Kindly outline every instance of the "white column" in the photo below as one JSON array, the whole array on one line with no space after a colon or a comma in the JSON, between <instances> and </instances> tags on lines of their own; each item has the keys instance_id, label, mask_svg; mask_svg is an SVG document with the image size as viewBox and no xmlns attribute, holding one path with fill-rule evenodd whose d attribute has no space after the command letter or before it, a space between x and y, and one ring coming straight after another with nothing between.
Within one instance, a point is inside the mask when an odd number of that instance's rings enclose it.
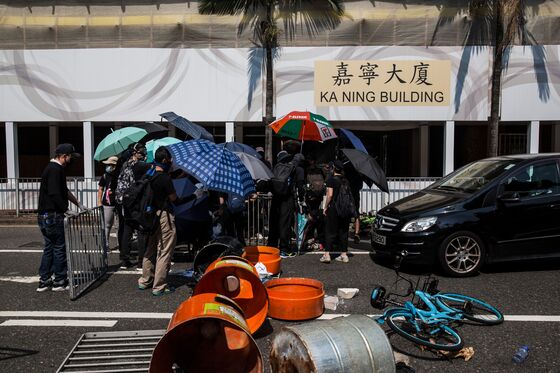
<instances>
[{"instance_id":1,"label":"white column","mask_svg":"<svg viewBox=\"0 0 560 373\"><path fill-rule=\"evenodd\" d=\"M94 178L94 165L93 154L94 156L93 126L91 122L83 122L83 142L84 148L83 152L84 170L84 178Z\"/></svg>"},{"instance_id":2,"label":"white column","mask_svg":"<svg viewBox=\"0 0 560 373\"><path fill-rule=\"evenodd\" d=\"M444 176L450 173L454 170L454 133L455 125L454 121L446 121L444 131L444 145L443 168L443 176Z\"/></svg>"},{"instance_id":3,"label":"white column","mask_svg":"<svg viewBox=\"0 0 560 373\"><path fill-rule=\"evenodd\" d=\"M12 122L6 122L5 127L6 147L7 177L10 178L19 178L19 170L18 147L18 142L17 125Z\"/></svg>"},{"instance_id":4,"label":"white column","mask_svg":"<svg viewBox=\"0 0 560 373\"><path fill-rule=\"evenodd\" d=\"M554 124L553 127L553 152L560 152L560 124Z\"/></svg>"},{"instance_id":5,"label":"white column","mask_svg":"<svg viewBox=\"0 0 560 373\"><path fill-rule=\"evenodd\" d=\"M235 136L234 131L235 133L235 127L234 122L226 122L225 125L225 142L232 142L235 140Z\"/></svg>"},{"instance_id":6,"label":"white column","mask_svg":"<svg viewBox=\"0 0 560 373\"><path fill-rule=\"evenodd\" d=\"M538 153L539 151L539 136L540 122L538 121L531 121L530 125L528 126L527 133L527 152L531 154Z\"/></svg>"},{"instance_id":7,"label":"white column","mask_svg":"<svg viewBox=\"0 0 560 373\"><path fill-rule=\"evenodd\" d=\"M420 176L424 177L428 176L429 151L429 126L425 125L420 125L420 161L419 159L420 167Z\"/></svg>"}]
</instances>

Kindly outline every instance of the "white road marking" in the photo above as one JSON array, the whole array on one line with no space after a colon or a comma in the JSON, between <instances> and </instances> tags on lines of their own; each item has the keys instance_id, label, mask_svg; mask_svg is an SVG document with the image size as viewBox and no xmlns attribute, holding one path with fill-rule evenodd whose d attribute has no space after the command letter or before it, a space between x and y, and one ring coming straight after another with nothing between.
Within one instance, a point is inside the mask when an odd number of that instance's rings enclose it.
<instances>
[{"instance_id":1,"label":"white road marking","mask_svg":"<svg viewBox=\"0 0 560 373\"><path fill-rule=\"evenodd\" d=\"M6 318L17 317L34 317L38 318L42 317L51 318L106 318L129 319L170 319L173 313L156 313L134 312L91 312L57 311L0 311L0 317Z\"/></svg>"},{"instance_id":2,"label":"white road marking","mask_svg":"<svg viewBox=\"0 0 560 373\"><path fill-rule=\"evenodd\" d=\"M0 326L38 326L42 327L47 326L53 326L58 327L62 326L67 327L113 327L117 324L117 320L58 320L47 320L25 319L11 319L0 323Z\"/></svg>"},{"instance_id":3,"label":"white road marking","mask_svg":"<svg viewBox=\"0 0 560 373\"><path fill-rule=\"evenodd\" d=\"M41 253L44 251L41 249L0 249L0 253Z\"/></svg>"},{"instance_id":4,"label":"white road marking","mask_svg":"<svg viewBox=\"0 0 560 373\"><path fill-rule=\"evenodd\" d=\"M367 251L350 251L346 253L348 254L355 255L361 255L372 254L371 252ZM312 252L308 252L302 253L305 255L322 255L326 252L324 251L314 251ZM330 254L340 254L340 252L330 252Z\"/></svg>"},{"instance_id":5,"label":"white road marking","mask_svg":"<svg viewBox=\"0 0 560 373\"><path fill-rule=\"evenodd\" d=\"M0 281L12 282L23 283L39 283L39 276L0 276ZM130 275L141 275L141 271L131 270L120 270L116 271L111 271L107 272L107 274Z\"/></svg>"},{"instance_id":6,"label":"white road marking","mask_svg":"<svg viewBox=\"0 0 560 373\"><path fill-rule=\"evenodd\" d=\"M35 318L78 318L123 319L170 319L173 313L157 313L135 312L97 312L51 311L0 311L0 318L32 317ZM556 315L504 315L505 321L538 322L560 322L560 316ZM346 317L350 314L324 314L317 319L322 320L329 320L338 317ZM369 314L368 317L379 317L379 314Z\"/></svg>"}]
</instances>

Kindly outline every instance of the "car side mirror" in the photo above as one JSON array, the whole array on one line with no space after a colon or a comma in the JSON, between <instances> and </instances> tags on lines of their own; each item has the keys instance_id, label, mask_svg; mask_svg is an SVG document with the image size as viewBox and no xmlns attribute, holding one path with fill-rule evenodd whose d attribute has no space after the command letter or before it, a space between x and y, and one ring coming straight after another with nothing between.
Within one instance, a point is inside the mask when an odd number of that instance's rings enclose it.
<instances>
[{"instance_id":1,"label":"car side mirror","mask_svg":"<svg viewBox=\"0 0 560 373\"><path fill-rule=\"evenodd\" d=\"M503 202L519 202L520 200L520 194L517 192L509 191L505 191L499 198L499 200Z\"/></svg>"}]
</instances>

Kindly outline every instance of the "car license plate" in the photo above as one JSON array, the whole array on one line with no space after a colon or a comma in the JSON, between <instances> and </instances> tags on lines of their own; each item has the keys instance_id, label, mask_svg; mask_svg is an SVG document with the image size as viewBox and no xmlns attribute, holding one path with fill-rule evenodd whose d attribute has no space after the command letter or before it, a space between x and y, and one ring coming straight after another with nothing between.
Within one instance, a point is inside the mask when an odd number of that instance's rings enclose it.
<instances>
[{"instance_id":1,"label":"car license plate","mask_svg":"<svg viewBox=\"0 0 560 373\"><path fill-rule=\"evenodd\" d=\"M374 232L373 235L373 241L381 245L386 245L386 236L380 235Z\"/></svg>"}]
</instances>

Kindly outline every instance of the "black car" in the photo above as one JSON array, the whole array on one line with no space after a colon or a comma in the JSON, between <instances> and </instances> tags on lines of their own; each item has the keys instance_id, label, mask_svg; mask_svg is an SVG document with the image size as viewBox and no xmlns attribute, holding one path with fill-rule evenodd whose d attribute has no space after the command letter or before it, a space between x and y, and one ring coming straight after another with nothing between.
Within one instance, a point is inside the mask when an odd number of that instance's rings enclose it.
<instances>
[{"instance_id":1,"label":"black car","mask_svg":"<svg viewBox=\"0 0 560 373\"><path fill-rule=\"evenodd\" d=\"M407 261L439 264L447 274L455 276L467 276L477 273L484 263L511 260L560 257L560 154L524 154L483 159L469 164L422 190L387 206L379 211L372 230L372 247L377 255L396 255L406 250Z\"/></svg>"}]
</instances>

